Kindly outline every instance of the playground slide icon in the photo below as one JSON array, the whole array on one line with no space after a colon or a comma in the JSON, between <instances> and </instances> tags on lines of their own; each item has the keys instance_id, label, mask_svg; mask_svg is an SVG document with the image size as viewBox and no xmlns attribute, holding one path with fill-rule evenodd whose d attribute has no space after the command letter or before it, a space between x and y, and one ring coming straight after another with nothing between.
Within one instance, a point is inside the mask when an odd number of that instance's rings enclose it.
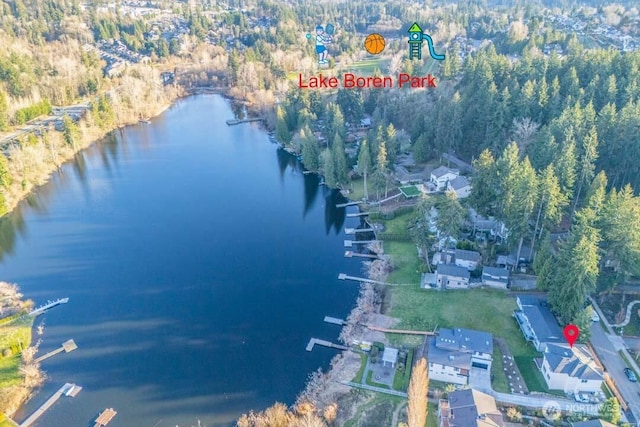
<instances>
[{"instance_id":1,"label":"playground slide icon","mask_svg":"<svg viewBox=\"0 0 640 427\"><path fill-rule=\"evenodd\" d=\"M436 53L433 41L430 35L423 32L420 26L416 22L408 29L409 35L409 59L416 59L420 60L422 57L422 46L424 41L426 41L428 46L430 56L434 59L441 61L445 59L445 55Z\"/></svg>"}]
</instances>

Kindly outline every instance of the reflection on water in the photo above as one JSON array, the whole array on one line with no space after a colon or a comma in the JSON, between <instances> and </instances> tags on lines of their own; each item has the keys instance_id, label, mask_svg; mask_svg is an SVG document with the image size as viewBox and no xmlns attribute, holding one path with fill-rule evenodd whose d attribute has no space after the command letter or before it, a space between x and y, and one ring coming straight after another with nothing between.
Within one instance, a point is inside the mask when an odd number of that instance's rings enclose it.
<instances>
[{"instance_id":1,"label":"reflection on water","mask_svg":"<svg viewBox=\"0 0 640 427\"><path fill-rule=\"evenodd\" d=\"M47 352L72 337L80 348L42 362L50 380L16 417L21 421L65 382L73 382L85 387L77 398L60 401L35 426L86 426L104 407L114 407L119 413L109 427L152 426L160 427L191 426L197 417L207 427L228 427L241 412L265 407L276 401L292 403L310 372L327 365L335 351L322 348L309 353L303 349L311 336L335 341L340 330L321 321L325 315L347 316L358 290L336 279L339 272L356 274L360 264L343 256L343 230L345 223L345 210L334 207L345 200L338 193L319 185L317 175L304 175L297 159L270 143L265 133L252 124L227 127L224 122L235 114L221 97L199 96L184 100L150 124L141 124L114 132L79 155L0 223L0 279L18 282L26 296L39 302L67 296L71 302L47 313L41 351Z\"/></svg>"}]
</instances>

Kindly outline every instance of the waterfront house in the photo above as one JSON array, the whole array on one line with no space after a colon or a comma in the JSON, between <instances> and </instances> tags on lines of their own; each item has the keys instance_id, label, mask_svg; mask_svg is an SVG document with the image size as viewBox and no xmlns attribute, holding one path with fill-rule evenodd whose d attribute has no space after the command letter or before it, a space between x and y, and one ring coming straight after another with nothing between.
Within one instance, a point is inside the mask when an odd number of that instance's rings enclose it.
<instances>
[{"instance_id":1,"label":"waterfront house","mask_svg":"<svg viewBox=\"0 0 640 427\"><path fill-rule=\"evenodd\" d=\"M490 267L484 266L482 272L482 284L486 286L504 289L508 288L509 280L509 272L506 268Z\"/></svg>"},{"instance_id":2,"label":"waterfront house","mask_svg":"<svg viewBox=\"0 0 640 427\"><path fill-rule=\"evenodd\" d=\"M451 169L444 166L440 166L431 172L430 177L430 182L436 187L437 191L443 191L447 189L448 182L453 180L459 176L459 170L455 169Z\"/></svg>"},{"instance_id":3,"label":"waterfront house","mask_svg":"<svg viewBox=\"0 0 640 427\"><path fill-rule=\"evenodd\" d=\"M461 328L441 328L437 335L429 339L428 347L429 377L436 380L457 384L468 384L468 378L472 369L479 369L490 372L493 354L493 339L491 333Z\"/></svg>"},{"instance_id":4,"label":"waterfront house","mask_svg":"<svg viewBox=\"0 0 640 427\"><path fill-rule=\"evenodd\" d=\"M505 425L502 414L498 409L495 400L492 396L473 389L465 389L452 392L448 394L448 400L439 400L438 411L438 417L439 427L502 427Z\"/></svg>"},{"instance_id":5,"label":"waterfront house","mask_svg":"<svg viewBox=\"0 0 640 427\"><path fill-rule=\"evenodd\" d=\"M548 344L560 344L566 342L556 318L551 311L546 300L533 296L521 296L516 297L518 308L514 313L517 322L526 340L530 341L538 351L545 351Z\"/></svg>"},{"instance_id":6,"label":"waterfront house","mask_svg":"<svg viewBox=\"0 0 640 427\"><path fill-rule=\"evenodd\" d=\"M572 347L565 343L562 344L547 344L543 357L535 359L536 364L543 375L546 383L550 390L560 390L566 393L576 394L583 392L600 392L603 381L603 371L601 367L596 364L587 346L582 344L577 344Z\"/></svg>"},{"instance_id":7,"label":"waterfront house","mask_svg":"<svg viewBox=\"0 0 640 427\"><path fill-rule=\"evenodd\" d=\"M459 249L454 250L447 250L434 253L432 260L432 265L449 264L454 264L460 267L466 268L467 270L472 271L476 269L481 260L481 253L474 251Z\"/></svg>"},{"instance_id":8,"label":"waterfront house","mask_svg":"<svg viewBox=\"0 0 640 427\"><path fill-rule=\"evenodd\" d=\"M466 268L453 264L441 264L437 266L436 273L436 286L440 289L456 289L467 288L469 287L470 273Z\"/></svg>"},{"instance_id":9,"label":"waterfront house","mask_svg":"<svg viewBox=\"0 0 640 427\"><path fill-rule=\"evenodd\" d=\"M446 187L447 191L451 191L455 193L458 199L467 198L471 193L471 189L472 189L471 185L469 181L466 177L462 176L458 176L451 180L447 181Z\"/></svg>"}]
</instances>

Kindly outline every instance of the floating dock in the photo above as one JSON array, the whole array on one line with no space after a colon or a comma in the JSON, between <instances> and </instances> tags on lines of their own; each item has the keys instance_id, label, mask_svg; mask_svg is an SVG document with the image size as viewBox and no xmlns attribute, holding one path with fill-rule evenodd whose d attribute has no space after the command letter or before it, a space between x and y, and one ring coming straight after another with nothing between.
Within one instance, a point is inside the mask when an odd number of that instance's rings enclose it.
<instances>
[{"instance_id":1,"label":"floating dock","mask_svg":"<svg viewBox=\"0 0 640 427\"><path fill-rule=\"evenodd\" d=\"M69 383L67 383L63 386L55 393L41 406L35 411L23 422L18 427L28 427L32 425L39 418L64 395L71 397L75 397L80 391L82 387Z\"/></svg>"},{"instance_id":2,"label":"floating dock","mask_svg":"<svg viewBox=\"0 0 640 427\"><path fill-rule=\"evenodd\" d=\"M261 121L264 119L262 118L248 118L244 119L234 119L226 120L226 124L230 126L235 125L239 125L237 124L252 122Z\"/></svg>"},{"instance_id":3,"label":"floating dock","mask_svg":"<svg viewBox=\"0 0 640 427\"><path fill-rule=\"evenodd\" d=\"M336 208L339 208L351 206L358 205L363 202L354 201L349 202L340 204L336 204Z\"/></svg>"},{"instance_id":4,"label":"floating dock","mask_svg":"<svg viewBox=\"0 0 640 427\"><path fill-rule=\"evenodd\" d=\"M365 258L376 259L380 258L376 255L370 254L361 254L356 252L350 251L345 251L345 257L350 257L348 258L355 257L360 257Z\"/></svg>"},{"instance_id":5,"label":"floating dock","mask_svg":"<svg viewBox=\"0 0 640 427\"><path fill-rule=\"evenodd\" d=\"M340 319L328 316L325 316L324 321L324 322L338 325L342 326L347 324L347 322L342 319Z\"/></svg>"},{"instance_id":6,"label":"floating dock","mask_svg":"<svg viewBox=\"0 0 640 427\"><path fill-rule=\"evenodd\" d=\"M59 305L68 303L69 299L70 298L63 298L53 301L49 301L44 305L33 310L29 313L27 313L31 316L37 316L45 312L50 309L55 307Z\"/></svg>"},{"instance_id":7,"label":"floating dock","mask_svg":"<svg viewBox=\"0 0 640 427\"><path fill-rule=\"evenodd\" d=\"M61 347L45 354L35 359L35 362L40 362L49 358L64 351L64 352L68 353L78 348L76 343L72 339L63 343Z\"/></svg>"},{"instance_id":8,"label":"floating dock","mask_svg":"<svg viewBox=\"0 0 640 427\"><path fill-rule=\"evenodd\" d=\"M315 345L318 345L330 348L333 348L341 350L349 350L349 348L345 346L333 343L328 341L322 340L315 338L311 338L309 342L306 347L306 351L312 351Z\"/></svg>"},{"instance_id":9,"label":"floating dock","mask_svg":"<svg viewBox=\"0 0 640 427\"><path fill-rule=\"evenodd\" d=\"M347 275L343 273L340 273L338 277L339 280L349 280L368 283L375 284L385 285L389 285L389 283L387 283L370 279L365 278L361 278Z\"/></svg>"},{"instance_id":10,"label":"floating dock","mask_svg":"<svg viewBox=\"0 0 640 427\"><path fill-rule=\"evenodd\" d=\"M112 408L107 408L101 413L95 421L95 423L94 427L103 427L105 426L116 416L117 412Z\"/></svg>"},{"instance_id":11,"label":"floating dock","mask_svg":"<svg viewBox=\"0 0 640 427\"><path fill-rule=\"evenodd\" d=\"M370 214L367 212L358 212L356 213L348 213L347 212L346 217L352 218L350 217L355 217L366 216Z\"/></svg>"},{"instance_id":12,"label":"floating dock","mask_svg":"<svg viewBox=\"0 0 640 427\"><path fill-rule=\"evenodd\" d=\"M349 234L348 235L352 234L369 232L373 232L375 230L372 228L359 229L355 228L345 228L345 234Z\"/></svg>"},{"instance_id":13,"label":"floating dock","mask_svg":"<svg viewBox=\"0 0 640 427\"><path fill-rule=\"evenodd\" d=\"M345 240L344 242L344 246L345 248L349 248L357 244L363 244L376 243L380 241L376 240Z\"/></svg>"}]
</instances>

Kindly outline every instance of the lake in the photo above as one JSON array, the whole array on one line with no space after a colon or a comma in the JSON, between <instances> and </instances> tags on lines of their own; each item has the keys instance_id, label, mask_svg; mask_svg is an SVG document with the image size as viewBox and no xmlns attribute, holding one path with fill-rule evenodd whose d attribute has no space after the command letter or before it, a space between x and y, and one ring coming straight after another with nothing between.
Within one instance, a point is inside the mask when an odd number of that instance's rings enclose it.
<instances>
[{"instance_id":1,"label":"lake","mask_svg":"<svg viewBox=\"0 0 640 427\"><path fill-rule=\"evenodd\" d=\"M313 352L304 351L310 336L336 341L340 327L323 323L324 316L345 317L355 303L357 284L336 279L340 272L359 275L361 262L344 257L344 226L357 226L359 221L334 206L345 199L320 184L316 175L304 175L298 159L279 149L255 123L228 127L224 121L234 117L229 103L220 96L202 95L181 100L150 123L120 129L79 154L0 223L0 280L18 283L24 294L38 305L60 297L70 297L69 303L55 308L35 321L46 325L41 340L40 355L55 348L68 339L74 339L80 348L44 361L42 367L49 377L43 389L14 417L20 422L67 381L85 387L76 398L63 397L34 425L39 426L90 426L100 411L111 406L119 413L108 427L181 427L201 424L208 427L230 426L241 413L269 406L276 401L292 404L310 373L320 367L326 369L336 350L315 347Z\"/></svg>"}]
</instances>

